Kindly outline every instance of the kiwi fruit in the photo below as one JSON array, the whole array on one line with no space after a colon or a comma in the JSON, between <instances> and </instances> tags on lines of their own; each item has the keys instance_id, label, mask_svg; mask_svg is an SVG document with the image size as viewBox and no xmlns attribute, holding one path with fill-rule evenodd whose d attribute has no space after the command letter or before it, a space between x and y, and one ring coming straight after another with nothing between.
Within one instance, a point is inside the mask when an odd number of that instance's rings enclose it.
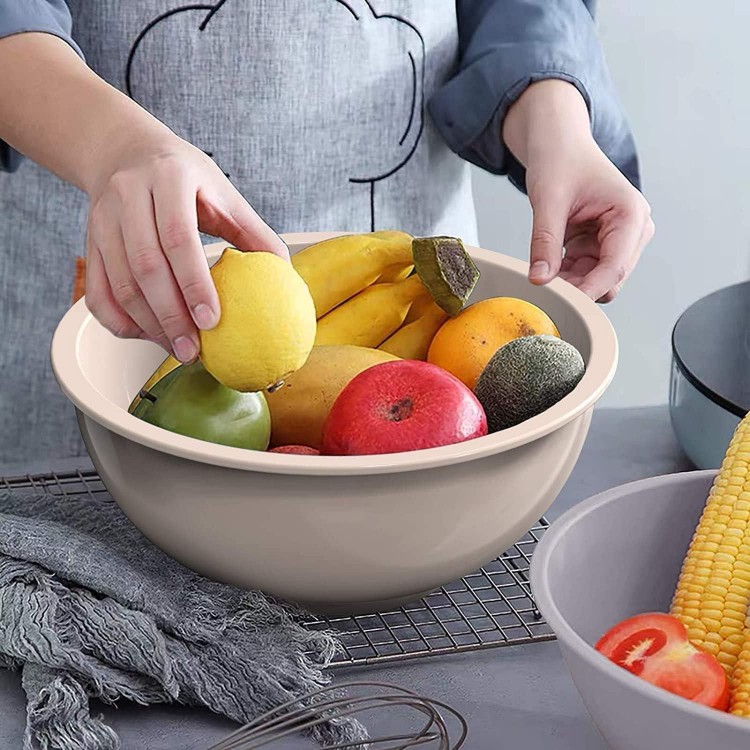
<instances>
[{"instance_id":1,"label":"kiwi fruit","mask_svg":"<svg viewBox=\"0 0 750 750\"><path fill-rule=\"evenodd\" d=\"M412 242L412 252L416 271L425 287L431 294L436 303L449 315L454 316L460 312L479 279L480 273L477 267L465 249L460 239L446 236L414 238Z\"/></svg>"},{"instance_id":2,"label":"kiwi fruit","mask_svg":"<svg viewBox=\"0 0 750 750\"><path fill-rule=\"evenodd\" d=\"M474 389L475 394L485 410L490 432L496 432L516 425L545 411L572 391L580 381L585 371L585 366L581 355L573 345L555 336L541 334L514 339L499 348L491 358L480 375Z\"/></svg>"}]
</instances>

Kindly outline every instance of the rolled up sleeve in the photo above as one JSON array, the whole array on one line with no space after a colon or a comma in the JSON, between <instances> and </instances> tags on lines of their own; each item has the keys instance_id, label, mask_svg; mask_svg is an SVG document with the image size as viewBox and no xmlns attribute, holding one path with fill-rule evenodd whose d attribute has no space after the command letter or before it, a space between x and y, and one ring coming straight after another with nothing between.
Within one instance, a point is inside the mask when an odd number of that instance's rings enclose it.
<instances>
[{"instance_id":1,"label":"rolled up sleeve","mask_svg":"<svg viewBox=\"0 0 750 750\"><path fill-rule=\"evenodd\" d=\"M72 36L72 22L68 7L64 0L0 0L0 38L24 32L37 32L48 33L59 37L72 46L79 55L84 56ZM16 171L22 160L21 156L0 139L0 171Z\"/></svg>"},{"instance_id":2,"label":"rolled up sleeve","mask_svg":"<svg viewBox=\"0 0 750 750\"><path fill-rule=\"evenodd\" d=\"M640 174L634 139L610 77L593 18L593 2L589 0L456 0L460 45L460 61L455 75L436 91L429 103L430 116L450 148L465 159L492 173L506 175L516 187L525 192L525 170L505 146L501 136L503 119L511 106L531 83L550 78L566 80L579 90L589 110L593 137L610 159L635 186L640 188Z\"/></svg>"}]
</instances>

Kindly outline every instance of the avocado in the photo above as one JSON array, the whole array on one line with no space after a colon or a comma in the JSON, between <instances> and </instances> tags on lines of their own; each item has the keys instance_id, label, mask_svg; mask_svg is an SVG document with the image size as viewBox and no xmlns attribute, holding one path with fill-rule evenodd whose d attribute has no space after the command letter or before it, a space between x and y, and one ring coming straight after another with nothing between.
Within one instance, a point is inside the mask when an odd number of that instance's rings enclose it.
<instances>
[{"instance_id":1,"label":"avocado","mask_svg":"<svg viewBox=\"0 0 750 750\"><path fill-rule=\"evenodd\" d=\"M585 366L581 355L573 345L555 336L543 334L514 339L497 349L480 375L474 389L475 394L485 410L490 432L496 432L516 425L545 411L572 391L583 377Z\"/></svg>"},{"instance_id":2,"label":"avocado","mask_svg":"<svg viewBox=\"0 0 750 750\"><path fill-rule=\"evenodd\" d=\"M133 410L134 416L170 431L209 442L235 447L265 451L269 445L271 426L270 412L263 393L240 392L227 388L206 371L203 364L199 361L189 365L182 365L171 371L149 389L140 391L140 400Z\"/></svg>"}]
</instances>

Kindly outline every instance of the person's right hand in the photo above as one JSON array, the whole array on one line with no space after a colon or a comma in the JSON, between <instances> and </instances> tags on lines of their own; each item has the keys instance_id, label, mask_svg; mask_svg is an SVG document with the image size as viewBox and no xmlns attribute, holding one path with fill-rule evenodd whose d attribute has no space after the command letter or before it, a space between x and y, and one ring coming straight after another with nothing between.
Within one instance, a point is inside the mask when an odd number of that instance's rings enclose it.
<instances>
[{"instance_id":1,"label":"person's right hand","mask_svg":"<svg viewBox=\"0 0 750 750\"><path fill-rule=\"evenodd\" d=\"M210 158L174 134L160 132L149 139L137 136L124 139L122 145L108 150L101 162L103 166L87 190L90 200L86 247L87 264L85 301L90 311L111 333L124 338L142 338L158 343L182 362L191 362L199 355L198 329L210 329L217 324L220 314L219 302L199 236L199 231L224 239L242 251L269 251L288 260L288 248L270 227L265 224Z\"/></svg>"},{"instance_id":2,"label":"person's right hand","mask_svg":"<svg viewBox=\"0 0 750 750\"><path fill-rule=\"evenodd\" d=\"M95 74L65 40L47 33L25 32L0 38L0 139L88 194L90 206L87 236L86 303L96 318L117 336L145 338L157 342L183 362L195 359L199 352L198 330L213 327L220 317L219 303L200 241L199 230L222 239L244 251L268 251L288 259L288 250L279 237L263 222L209 157L183 140L134 101Z\"/></svg>"}]
</instances>

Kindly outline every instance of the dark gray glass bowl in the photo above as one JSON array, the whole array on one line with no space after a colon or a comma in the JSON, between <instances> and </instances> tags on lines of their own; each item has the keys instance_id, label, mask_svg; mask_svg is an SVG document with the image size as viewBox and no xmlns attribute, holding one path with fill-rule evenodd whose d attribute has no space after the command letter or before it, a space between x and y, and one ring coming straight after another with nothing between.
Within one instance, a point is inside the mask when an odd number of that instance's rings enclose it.
<instances>
[{"instance_id":1,"label":"dark gray glass bowl","mask_svg":"<svg viewBox=\"0 0 750 750\"><path fill-rule=\"evenodd\" d=\"M673 428L682 448L696 467L704 469L719 467L736 425L750 409L750 282L743 282L717 291L699 300L685 311L674 326L672 337L672 365L670 383L670 411Z\"/></svg>"}]
</instances>

